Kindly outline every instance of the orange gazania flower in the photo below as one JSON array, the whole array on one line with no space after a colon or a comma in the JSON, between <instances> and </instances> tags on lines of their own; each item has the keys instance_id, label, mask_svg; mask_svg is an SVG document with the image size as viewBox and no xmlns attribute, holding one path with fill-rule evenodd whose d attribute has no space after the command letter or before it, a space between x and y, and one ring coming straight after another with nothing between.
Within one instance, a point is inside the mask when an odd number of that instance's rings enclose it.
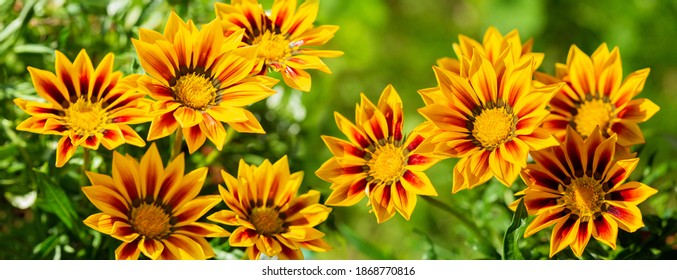
<instances>
[{"instance_id":1,"label":"orange gazania flower","mask_svg":"<svg viewBox=\"0 0 677 280\"><path fill-rule=\"evenodd\" d=\"M322 46L332 38L339 27L332 25L325 25L314 27L313 23L317 15L319 4L317 0L307 0L297 8L297 0L275 0L270 14L266 13L257 0L232 0L231 4L215 3L216 13L226 33L231 33L243 28L247 31L241 41L243 45L260 45L257 57L257 64L253 71L264 73L269 69L276 72L280 72L287 86L304 91L310 91L311 85L311 77L304 69L316 69L327 73L331 73L328 67L322 62L321 57L338 57L344 53L338 51L320 50L305 48L315 46Z\"/></svg>"},{"instance_id":2,"label":"orange gazania flower","mask_svg":"<svg viewBox=\"0 0 677 280\"><path fill-rule=\"evenodd\" d=\"M332 248L322 239L325 233L313 228L327 219L331 209L319 203L320 192L312 190L297 197L297 192L303 178L303 172L290 173L287 157L285 156L272 165L267 159L258 167L254 165L248 165L242 160L240 160L237 179L224 171L221 173L227 187L219 186L220 195L231 210L222 210L209 216L209 220L237 227L229 238L230 245L237 247L247 247L246 254L252 260L259 259L262 253L270 257L276 257L280 259L303 259L302 249L320 252L326 252Z\"/></svg>"},{"instance_id":3,"label":"orange gazania flower","mask_svg":"<svg viewBox=\"0 0 677 280\"><path fill-rule=\"evenodd\" d=\"M420 126L406 138L402 131L403 121L402 101L393 87L389 85L382 93L377 107L361 93L361 103L357 109L354 124L336 111L335 115L336 123L350 141L346 141L330 136L322 136L323 140L334 156L325 162L316 173L317 176L331 183L333 191L327 200L326 205L349 206L356 204L366 195L379 223L385 222L399 212L405 219L409 219L416 205L417 195L436 196L436 190L423 171L438 162L441 158L432 154L434 148L419 131L427 125Z\"/></svg>"},{"instance_id":4,"label":"orange gazania flower","mask_svg":"<svg viewBox=\"0 0 677 280\"><path fill-rule=\"evenodd\" d=\"M510 50L510 55L517 65L533 59L534 63L534 70L539 67L544 57L543 53L535 53L531 52L533 44L533 38L528 39L524 44L521 42L519 33L516 29L503 36L495 27L491 26L487 30L481 43L462 34L458 35L459 43L453 43L453 49L458 59L444 57L437 60L438 67L453 72L462 76L468 76L468 60L462 63L463 57L469 58L473 53L474 50L482 54L494 65L498 63L501 56L504 51L508 50L508 46L513 46ZM462 66L465 62L465 67Z\"/></svg>"},{"instance_id":5,"label":"orange gazania flower","mask_svg":"<svg viewBox=\"0 0 677 280\"><path fill-rule=\"evenodd\" d=\"M638 158L615 160L617 133L605 140L597 127L592 131L587 139L583 140L578 133L569 127L566 132L564 141L558 146L532 153L536 164L529 164L520 175L528 187L524 192L524 203L529 214L537 216L526 229L525 238L551 225L555 224L551 237L550 257L569 246L577 256L581 256L591 236L614 249L619 228L632 233L643 226L642 217L638 204L658 191L640 182L624 182L639 162Z\"/></svg>"},{"instance_id":6,"label":"orange gazania flower","mask_svg":"<svg viewBox=\"0 0 677 280\"><path fill-rule=\"evenodd\" d=\"M422 115L434 124L432 142L437 143L436 153L460 158L453 171L453 192L477 186L495 177L506 186L510 186L517 177L521 169L526 166L528 152L541 149L558 143L546 130L538 127L549 113L545 108L549 100L562 85L558 84L541 87L532 86L532 76L535 65L532 60L525 61L515 65L508 49L495 64L479 52L475 52L471 58L467 58L469 65L467 78L434 66L439 86L420 91L427 106L418 110Z\"/></svg>"},{"instance_id":7,"label":"orange gazania flower","mask_svg":"<svg viewBox=\"0 0 677 280\"><path fill-rule=\"evenodd\" d=\"M15 104L32 116L20 124L16 129L36 133L62 135L57 146L56 166L61 167L71 158L78 146L94 150L98 149L100 144L111 150L122 144L127 143L138 146L144 146L146 142L127 124L135 124L149 121L145 116L149 106L143 99L144 94L136 91L138 75L123 76L121 72L113 72L114 54L107 54L95 70L85 50L82 50L72 64L62 52L56 51L55 74L28 66L37 94L48 102L47 104L18 98L14 100Z\"/></svg>"},{"instance_id":8,"label":"orange gazania flower","mask_svg":"<svg viewBox=\"0 0 677 280\"><path fill-rule=\"evenodd\" d=\"M540 81L547 83L566 82L565 86L553 98L550 102L551 115L543 122L543 127L547 129L559 139L564 139L566 128L569 124L584 138L588 137L594 128L599 126L602 134L607 137L613 134L618 134L618 145L625 147L645 142L642 132L637 124L648 120L659 110L658 106L646 98L632 99L641 92L650 70L646 68L632 73L622 82L622 73L621 58L617 46L610 53L605 42L589 57L574 45L570 48L566 65L557 63L556 68L556 77L540 74L536 76Z\"/></svg>"},{"instance_id":9,"label":"orange gazania flower","mask_svg":"<svg viewBox=\"0 0 677 280\"><path fill-rule=\"evenodd\" d=\"M154 31L140 28L140 40L132 39L142 66L149 76L145 76L139 80L139 84L155 100L150 113L153 117L147 140L153 140L170 135L180 126L191 154L198 149L208 138L220 151L226 138L226 132L221 122L227 123L238 132L253 133L266 133L252 113L242 108L276 93L270 87L276 83L275 79L262 76L248 76L255 62L256 49L251 47L245 48L237 48L243 35L242 31L236 32L225 38L219 23L215 20L198 30L192 21L185 22L172 12L162 35Z\"/></svg>"},{"instance_id":10,"label":"orange gazania flower","mask_svg":"<svg viewBox=\"0 0 677 280\"><path fill-rule=\"evenodd\" d=\"M115 252L116 259L137 259L141 253L151 259L205 259L213 257L215 253L204 237L227 237L228 232L215 225L196 221L221 201L218 195L198 196L207 175L207 166L184 175L184 156L180 154L164 168L157 148L154 143L139 162L135 159L115 152L113 158L112 176L88 172L87 175L92 185L81 188L88 199L102 212L89 216L83 223L96 230L111 236L123 242Z\"/></svg>"}]
</instances>

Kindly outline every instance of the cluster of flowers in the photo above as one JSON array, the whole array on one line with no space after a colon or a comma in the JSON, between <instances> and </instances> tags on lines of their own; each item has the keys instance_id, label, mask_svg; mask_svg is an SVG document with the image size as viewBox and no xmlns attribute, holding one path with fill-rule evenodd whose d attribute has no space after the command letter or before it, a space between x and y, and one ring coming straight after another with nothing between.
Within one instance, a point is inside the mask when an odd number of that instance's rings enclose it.
<instances>
[{"instance_id":1,"label":"cluster of flowers","mask_svg":"<svg viewBox=\"0 0 677 280\"><path fill-rule=\"evenodd\" d=\"M313 191L296 196L303 177L303 172L291 173L286 156L272 164L266 160L259 167L240 162L237 178L222 172L226 187L219 186L220 195L198 196L206 179L208 166L184 174L184 155L178 153L184 138L191 155L209 139L219 151L225 143L226 133L222 122L241 133L265 133L255 116L244 107L274 94L272 88L278 81L265 75L270 71L280 72L287 86L304 91L310 91L311 81L307 68L331 73L320 57L339 57L343 52L307 48L323 45L334 36L338 26L312 26L319 7L318 1L309 0L297 7L297 0L276 0L269 15L256 0L233 0L231 4L215 3L216 19L199 28L191 21L185 22L172 12L163 33L141 28L138 39L131 39L145 74L124 75L113 71L113 54L108 54L95 69L84 49L72 62L56 50L55 73L28 67L37 93L49 104L18 99L14 102L31 117L21 123L16 129L36 133L62 135L57 147L56 166L61 167L72 157L78 147L95 150L101 145L111 150L125 143L145 147L145 142L130 125L151 121L147 140L152 141L175 134L176 147L166 168L154 143L140 160L113 152L112 176L87 172L91 185L81 188L85 195L102 212L88 217L84 222L87 226L124 242L115 251L116 259L137 259L141 253L151 259L207 259L216 254L204 237L229 237L230 246L247 247L246 253L250 259L259 259L262 253L282 259L303 259L301 248L314 251L325 251L331 248L323 239L324 234L313 228L327 219L331 209L319 203L321 193ZM236 227L232 234L217 225L197 221L223 200L229 208L207 216L208 220Z\"/></svg>"},{"instance_id":2,"label":"cluster of flowers","mask_svg":"<svg viewBox=\"0 0 677 280\"><path fill-rule=\"evenodd\" d=\"M536 72L544 55L532 52L532 40L522 43L516 30L504 36L491 27L481 43L462 35L453 47L458 59L442 58L433 69L439 85L418 91L426 105L418 110L427 120L407 135L403 130L403 103L393 86L386 87L376 105L363 95L352 122L336 111L335 121L348 140L327 136L321 137L333 155L315 174L332 185L326 206L353 206L366 196L379 224L393 217L397 211L408 220L415 208L417 195L434 196L438 194L424 171L446 157L460 158L453 171L453 192L473 188L495 178L509 188L519 175L527 186L513 208L522 200L529 214L537 216L526 229L526 237L554 224L551 240L551 256L569 246L580 257L591 236L614 249L618 228L631 232L643 226L639 204L657 191L639 182L624 183L639 161L629 147L645 142L637 123L648 120L660 108L646 98L632 99L641 92L649 70L638 70L623 80L619 50L602 45L590 57L572 45L566 64L556 64L556 77ZM307 68L331 73L320 58L341 56L341 52L304 48L326 44L337 30L337 26L313 26L319 2L308 0L297 8L295 0L276 0L269 14L254 0L233 0L231 5L216 3L217 18L200 29L172 13L163 34L141 28L139 38L132 40L146 74L125 76L112 70L113 54L106 56L95 70L84 50L72 63L57 51L56 73L29 68L37 93L50 104L14 100L31 117L19 125L18 129L38 133L64 135L58 143L56 166L63 166L79 146L96 150L100 143L110 150L125 143L144 147L144 141L129 125L151 121L147 141L156 140L175 133L180 142L184 137L191 154L208 139L220 150L226 135L222 122L239 132L265 133L252 113L242 108L276 93L270 89L277 81L266 76L267 70L280 72L287 86L309 92L311 83ZM140 161L114 153L112 176L88 172L92 186L82 188L84 193L101 212L84 220L88 226L123 241L115 253L117 259L136 259L141 252L150 259L207 258L215 256L205 237L229 237L230 245L247 247L248 258L256 259L263 255L294 259L303 258L300 248L324 252L331 247L322 240L323 233L313 228L325 220L332 209L319 203L320 194L314 190L296 197L303 173L290 174L286 157L273 164L267 161L258 167L240 162L237 178L221 172L227 188L219 186L220 196L198 196L207 174L206 166L184 175L184 157L178 154L165 168L154 144ZM216 225L196 221L223 200L229 208L206 217L212 221L238 227L231 233Z\"/></svg>"},{"instance_id":3,"label":"cluster of flowers","mask_svg":"<svg viewBox=\"0 0 677 280\"><path fill-rule=\"evenodd\" d=\"M551 240L550 257L570 245L575 255L580 257L591 236L615 249L618 228L632 232L643 226L641 213L637 205L655 193L655 189L638 182L624 183L639 161L630 151L630 146L645 142L637 123L647 120L658 111L659 107L646 98L631 99L641 92L649 71L645 69L634 72L622 82L622 68L618 47L611 50L603 43L591 57L572 45L566 64L556 64L556 77L536 72L543 59L544 54L532 52L532 39L523 44L516 29L504 36L492 27L486 32L482 43L462 35L453 47L458 59L442 58L433 69L439 86L419 90L426 106L417 110L427 119L405 138L402 129L402 103L392 87L385 88L377 107L364 97L356 113L356 125L336 113L336 124L350 141L327 137L323 138L334 156L317 171L318 176L331 183L333 191L326 204L346 206L355 204L367 195L378 222L387 221L397 212L408 220L416 205L416 195L437 195L430 181L423 172L441 159L451 157L459 159L453 170L452 193L478 186L494 178L509 188L519 175L528 187L517 194L522 197L510 206L514 211L522 199L529 214L537 216L526 229L526 237L554 224ZM528 163L530 154L535 163Z\"/></svg>"}]
</instances>

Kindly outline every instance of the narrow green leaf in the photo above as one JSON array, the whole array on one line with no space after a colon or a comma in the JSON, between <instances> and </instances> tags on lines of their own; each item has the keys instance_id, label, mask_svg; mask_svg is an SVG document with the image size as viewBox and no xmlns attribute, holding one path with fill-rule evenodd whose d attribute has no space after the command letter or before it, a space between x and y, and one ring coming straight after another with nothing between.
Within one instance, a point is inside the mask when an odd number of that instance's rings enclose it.
<instances>
[{"instance_id":1,"label":"narrow green leaf","mask_svg":"<svg viewBox=\"0 0 677 280\"><path fill-rule=\"evenodd\" d=\"M25 44L21 45L18 45L14 47L14 52L17 53L24 53L43 54L53 54L54 50L51 48L44 45L36 44Z\"/></svg>"},{"instance_id":2,"label":"narrow green leaf","mask_svg":"<svg viewBox=\"0 0 677 280\"><path fill-rule=\"evenodd\" d=\"M56 245L58 244L57 242L60 236L58 235L50 235L44 240L38 244L33 248L33 254L38 255L40 259L46 258L48 254L49 254L54 250Z\"/></svg>"},{"instance_id":3,"label":"narrow green leaf","mask_svg":"<svg viewBox=\"0 0 677 280\"><path fill-rule=\"evenodd\" d=\"M0 33L0 42L4 42L6 40L11 36L18 33L19 29L23 27L28 26L28 22L32 16L33 12L33 6L35 5L35 1L29 1L25 3L19 16L7 25Z\"/></svg>"},{"instance_id":4,"label":"narrow green leaf","mask_svg":"<svg viewBox=\"0 0 677 280\"><path fill-rule=\"evenodd\" d=\"M518 246L518 242L522 235L524 231L525 221L528 215L523 200L521 200L514 214L512 221L510 225L506 231L503 242L503 259L512 260L520 260L524 259L524 258Z\"/></svg>"},{"instance_id":5,"label":"narrow green leaf","mask_svg":"<svg viewBox=\"0 0 677 280\"><path fill-rule=\"evenodd\" d=\"M435 246L434 242L430 237L425 231L419 229L415 229L414 232L421 235L424 238L428 248L426 251L423 259L430 260L435 260L439 259L437 254L435 250Z\"/></svg>"},{"instance_id":6,"label":"narrow green leaf","mask_svg":"<svg viewBox=\"0 0 677 280\"><path fill-rule=\"evenodd\" d=\"M355 247L361 252L373 260L384 260L395 259L394 257L384 252L377 246L371 243L360 236L350 227L344 224L339 224L338 227L340 234L347 239L348 243Z\"/></svg>"},{"instance_id":7,"label":"narrow green leaf","mask_svg":"<svg viewBox=\"0 0 677 280\"><path fill-rule=\"evenodd\" d=\"M69 198L64 191L48 178L48 175L37 169L34 169L37 179L38 185L38 189L42 196L43 201L36 204L43 210L56 215L63 224L70 230L74 230L74 225L77 220L77 214Z\"/></svg>"}]
</instances>

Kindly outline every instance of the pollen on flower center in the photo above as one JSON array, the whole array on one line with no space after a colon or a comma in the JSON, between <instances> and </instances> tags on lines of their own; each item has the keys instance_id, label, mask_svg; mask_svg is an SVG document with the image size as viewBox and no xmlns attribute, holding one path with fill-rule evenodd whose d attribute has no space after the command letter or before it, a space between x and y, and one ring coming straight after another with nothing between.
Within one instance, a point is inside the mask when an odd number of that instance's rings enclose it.
<instances>
[{"instance_id":1,"label":"pollen on flower center","mask_svg":"<svg viewBox=\"0 0 677 280\"><path fill-rule=\"evenodd\" d=\"M599 181L585 175L584 177L576 178L566 187L563 198L564 200L564 205L574 213L582 217L592 217L595 213L600 212L604 199L604 192Z\"/></svg>"},{"instance_id":2,"label":"pollen on flower center","mask_svg":"<svg viewBox=\"0 0 677 280\"><path fill-rule=\"evenodd\" d=\"M175 99L184 105L193 109L203 111L212 106L217 104L217 90L214 86L211 80L202 74L188 73L190 74L183 75L178 79L172 89L175 95Z\"/></svg>"},{"instance_id":3,"label":"pollen on flower center","mask_svg":"<svg viewBox=\"0 0 677 280\"><path fill-rule=\"evenodd\" d=\"M386 182L386 184L391 184L398 181L404 171L405 163L405 157L402 148L389 143L376 148L367 164L369 168L368 175L376 182Z\"/></svg>"},{"instance_id":4,"label":"pollen on flower center","mask_svg":"<svg viewBox=\"0 0 677 280\"><path fill-rule=\"evenodd\" d=\"M64 118L69 127L78 135L91 135L103 129L108 119L106 111L102 107L100 102L93 103L88 100L80 99L78 101L72 104L66 109Z\"/></svg>"},{"instance_id":5,"label":"pollen on flower center","mask_svg":"<svg viewBox=\"0 0 677 280\"><path fill-rule=\"evenodd\" d=\"M163 237L170 233L170 229L171 225L170 221L171 219L169 214L162 208L155 204L149 204L143 203L136 207L132 208L130 216L130 224L135 231L146 238L158 239Z\"/></svg>"},{"instance_id":6,"label":"pollen on flower center","mask_svg":"<svg viewBox=\"0 0 677 280\"><path fill-rule=\"evenodd\" d=\"M290 41L286 39L284 35L272 33L273 32L265 32L263 35L257 38L253 42L253 44L258 44L259 46L257 56L261 59L265 60L268 65L275 67L275 65L283 62L287 58L291 55L292 49L292 45L290 45ZM274 69L277 71L278 69Z\"/></svg>"},{"instance_id":7,"label":"pollen on flower center","mask_svg":"<svg viewBox=\"0 0 677 280\"><path fill-rule=\"evenodd\" d=\"M504 107L496 107L498 108L483 109L475 118L471 124L472 128L471 132L476 146L482 147L490 151L494 149L499 145L512 139L515 130L516 122L516 117Z\"/></svg>"},{"instance_id":8,"label":"pollen on flower center","mask_svg":"<svg viewBox=\"0 0 677 280\"><path fill-rule=\"evenodd\" d=\"M284 221L280 218L279 213L277 210L270 208L265 207L261 208L255 208L251 210L250 217L250 221L258 233L264 235L268 235L268 236L281 233L283 232Z\"/></svg>"},{"instance_id":9,"label":"pollen on flower center","mask_svg":"<svg viewBox=\"0 0 677 280\"><path fill-rule=\"evenodd\" d=\"M589 99L591 100L587 100L580 104L575 115L573 116L572 124L579 133L585 138L587 138L597 125L600 127L600 131L606 131L613 117L613 107L609 102L599 99Z\"/></svg>"}]
</instances>

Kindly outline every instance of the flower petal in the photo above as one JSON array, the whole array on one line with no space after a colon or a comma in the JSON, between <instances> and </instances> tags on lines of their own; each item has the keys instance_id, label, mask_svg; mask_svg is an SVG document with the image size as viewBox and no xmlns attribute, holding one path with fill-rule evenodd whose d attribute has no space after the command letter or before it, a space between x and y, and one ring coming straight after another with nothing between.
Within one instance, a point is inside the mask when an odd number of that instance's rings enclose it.
<instances>
[{"instance_id":1,"label":"flower petal","mask_svg":"<svg viewBox=\"0 0 677 280\"><path fill-rule=\"evenodd\" d=\"M137 260L139 256L140 252L139 247L139 241L138 239L129 243L123 243L115 250L115 254L116 260Z\"/></svg>"},{"instance_id":2,"label":"flower petal","mask_svg":"<svg viewBox=\"0 0 677 280\"><path fill-rule=\"evenodd\" d=\"M657 190L639 182L629 182L622 185L617 188L611 190L607 195L607 200L621 201L637 205L658 192Z\"/></svg>"},{"instance_id":3,"label":"flower petal","mask_svg":"<svg viewBox=\"0 0 677 280\"><path fill-rule=\"evenodd\" d=\"M551 235L550 258L574 242L576 239L580 222L578 218L570 214L562 218L557 221Z\"/></svg>"}]
</instances>

